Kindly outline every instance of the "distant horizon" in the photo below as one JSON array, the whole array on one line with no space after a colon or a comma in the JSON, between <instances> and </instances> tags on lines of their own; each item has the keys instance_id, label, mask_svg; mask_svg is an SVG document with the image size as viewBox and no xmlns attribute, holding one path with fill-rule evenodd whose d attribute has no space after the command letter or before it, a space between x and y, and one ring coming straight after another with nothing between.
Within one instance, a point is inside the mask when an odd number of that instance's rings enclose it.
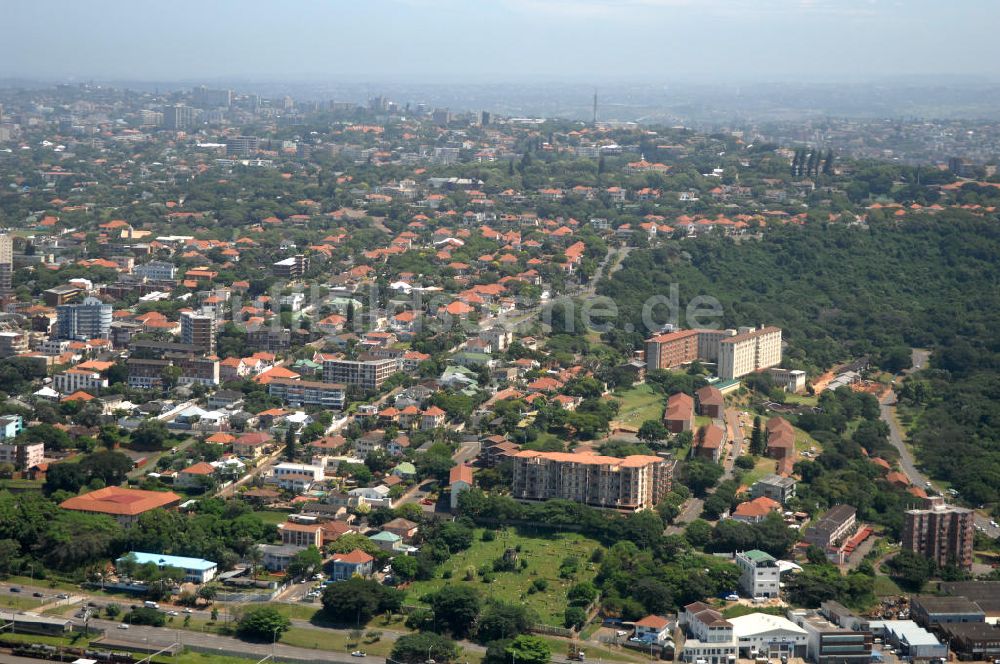
<instances>
[{"instance_id":1,"label":"distant horizon","mask_svg":"<svg viewBox=\"0 0 1000 664\"><path fill-rule=\"evenodd\" d=\"M78 4L65 0L14 1L5 16L5 38L0 45L0 78L51 80L80 79L166 81L207 80L400 80L450 83L540 81L698 81L730 83L834 81L841 82L911 76L1000 76L1000 43L992 33L1000 21L1000 3L984 0L943 3L938 0L640 0L365 0L288 0L279 4L265 0L177 0L171 3L134 3L121 0L93 0ZM951 75L959 55L963 72Z\"/></svg>"}]
</instances>

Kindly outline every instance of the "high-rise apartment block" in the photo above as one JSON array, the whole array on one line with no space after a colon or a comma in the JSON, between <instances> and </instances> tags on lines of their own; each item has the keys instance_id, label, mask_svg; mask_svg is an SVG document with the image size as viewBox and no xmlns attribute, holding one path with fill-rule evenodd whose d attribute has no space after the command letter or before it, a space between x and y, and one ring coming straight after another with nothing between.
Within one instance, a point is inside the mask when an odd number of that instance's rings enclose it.
<instances>
[{"instance_id":1,"label":"high-rise apartment block","mask_svg":"<svg viewBox=\"0 0 1000 664\"><path fill-rule=\"evenodd\" d=\"M309 260L307 256L300 254L273 263L273 271L275 276L294 279L302 277L309 268Z\"/></svg>"},{"instance_id":2,"label":"high-rise apartment block","mask_svg":"<svg viewBox=\"0 0 1000 664\"><path fill-rule=\"evenodd\" d=\"M970 569L973 561L974 519L975 513L970 509L946 505L942 497L936 496L929 499L927 508L907 510L904 515L904 521L902 535L902 545L905 550L913 551L933 560L940 566L955 565L964 569Z\"/></svg>"},{"instance_id":3,"label":"high-rise apartment block","mask_svg":"<svg viewBox=\"0 0 1000 664\"><path fill-rule=\"evenodd\" d=\"M108 338L112 321L112 305L103 303L98 298L88 297L78 304L64 304L56 307L57 319L57 334L58 338L84 341L97 338Z\"/></svg>"},{"instance_id":4,"label":"high-rise apartment block","mask_svg":"<svg viewBox=\"0 0 1000 664\"><path fill-rule=\"evenodd\" d=\"M779 365L782 359L781 330L775 326L758 328L743 327L738 329L712 330L700 329L675 331L655 336L646 341L647 370L669 369L698 360L717 363L717 375L723 380L731 380L755 371Z\"/></svg>"},{"instance_id":5,"label":"high-rise apartment block","mask_svg":"<svg viewBox=\"0 0 1000 664\"><path fill-rule=\"evenodd\" d=\"M195 109L181 104L165 107L163 113L163 125L165 129L178 130L187 129L193 125L195 116Z\"/></svg>"},{"instance_id":6,"label":"high-rise apartment block","mask_svg":"<svg viewBox=\"0 0 1000 664\"><path fill-rule=\"evenodd\" d=\"M181 343L194 346L207 355L213 354L215 350L217 327L217 322L214 316L184 311L181 315Z\"/></svg>"},{"instance_id":7,"label":"high-rise apartment block","mask_svg":"<svg viewBox=\"0 0 1000 664\"><path fill-rule=\"evenodd\" d=\"M13 266L13 247L12 236L5 234L0 234L0 295L10 292L12 288Z\"/></svg>"},{"instance_id":8,"label":"high-rise apartment block","mask_svg":"<svg viewBox=\"0 0 1000 664\"><path fill-rule=\"evenodd\" d=\"M247 158L255 155L259 148L260 137L252 136L236 136L226 139L226 152L227 156L235 156Z\"/></svg>"},{"instance_id":9,"label":"high-rise apartment block","mask_svg":"<svg viewBox=\"0 0 1000 664\"><path fill-rule=\"evenodd\" d=\"M674 461L656 456L634 455L622 458L586 453L541 452L525 450L512 455L514 468L512 497L523 500L565 499L596 507L630 511L652 508L669 491Z\"/></svg>"}]
</instances>

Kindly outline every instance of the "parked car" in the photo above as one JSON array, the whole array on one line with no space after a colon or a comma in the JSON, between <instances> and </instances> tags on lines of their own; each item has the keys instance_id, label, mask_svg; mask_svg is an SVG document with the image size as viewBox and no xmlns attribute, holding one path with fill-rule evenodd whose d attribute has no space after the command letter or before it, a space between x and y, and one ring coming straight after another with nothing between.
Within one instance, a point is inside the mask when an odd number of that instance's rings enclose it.
<instances>
[{"instance_id":1,"label":"parked car","mask_svg":"<svg viewBox=\"0 0 1000 664\"><path fill-rule=\"evenodd\" d=\"M129 629L129 625L125 623L122 623L117 626L117 629L124 630L125 630Z\"/></svg>"},{"instance_id":2,"label":"parked car","mask_svg":"<svg viewBox=\"0 0 1000 664\"><path fill-rule=\"evenodd\" d=\"M359 650L355 650L357 651L352 651L351 654L354 657L365 657L367 652Z\"/></svg>"},{"instance_id":3,"label":"parked car","mask_svg":"<svg viewBox=\"0 0 1000 664\"><path fill-rule=\"evenodd\" d=\"M738 601L739 599L739 595L735 594L729 594L724 598L728 601Z\"/></svg>"},{"instance_id":4,"label":"parked car","mask_svg":"<svg viewBox=\"0 0 1000 664\"><path fill-rule=\"evenodd\" d=\"M21 591L21 589L19 587L13 586L8 590L12 593L20 593Z\"/></svg>"},{"instance_id":5,"label":"parked car","mask_svg":"<svg viewBox=\"0 0 1000 664\"><path fill-rule=\"evenodd\" d=\"M33 597L39 598L44 597L44 593L40 592L37 591L33 593Z\"/></svg>"},{"instance_id":6,"label":"parked car","mask_svg":"<svg viewBox=\"0 0 1000 664\"><path fill-rule=\"evenodd\" d=\"M184 608L183 611L183 613L188 614L193 614L193 610L190 608Z\"/></svg>"},{"instance_id":7,"label":"parked car","mask_svg":"<svg viewBox=\"0 0 1000 664\"><path fill-rule=\"evenodd\" d=\"M168 610L170 611L166 611L166 615L171 616L177 616L179 615L177 611L173 610Z\"/></svg>"},{"instance_id":8,"label":"parked car","mask_svg":"<svg viewBox=\"0 0 1000 664\"><path fill-rule=\"evenodd\" d=\"M70 595L65 593L61 593L57 595L58 600L59 599L69 599Z\"/></svg>"}]
</instances>

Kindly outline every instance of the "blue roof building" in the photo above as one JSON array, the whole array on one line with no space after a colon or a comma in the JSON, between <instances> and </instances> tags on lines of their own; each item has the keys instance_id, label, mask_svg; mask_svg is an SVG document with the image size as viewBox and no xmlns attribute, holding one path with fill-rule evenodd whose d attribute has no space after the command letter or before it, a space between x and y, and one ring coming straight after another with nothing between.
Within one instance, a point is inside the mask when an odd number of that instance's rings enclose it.
<instances>
[{"instance_id":1,"label":"blue roof building","mask_svg":"<svg viewBox=\"0 0 1000 664\"><path fill-rule=\"evenodd\" d=\"M214 578L218 571L216 562L196 558L140 552L132 552L115 561L120 564L124 559L131 556L139 566L151 563L161 569L167 567L175 567L184 570L185 576L183 580L198 583L205 583Z\"/></svg>"}]
</instances>

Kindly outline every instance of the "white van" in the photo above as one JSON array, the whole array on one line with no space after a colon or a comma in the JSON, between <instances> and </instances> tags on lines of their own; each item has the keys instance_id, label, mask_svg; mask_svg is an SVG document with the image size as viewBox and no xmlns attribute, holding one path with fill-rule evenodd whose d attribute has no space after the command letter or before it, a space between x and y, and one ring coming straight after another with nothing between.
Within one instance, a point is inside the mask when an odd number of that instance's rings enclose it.
<instances>
[{"instance_id":1,"label":"white van","mask_svg":"<svg viewBox=\"0 0 1000 664\"><path fill-rule=\"evenodd\" d=\"M154 609L158 609L160 608L158 603L153 601L145 601L143 605L147 608Z\"/></svg>"}]
</instances>

